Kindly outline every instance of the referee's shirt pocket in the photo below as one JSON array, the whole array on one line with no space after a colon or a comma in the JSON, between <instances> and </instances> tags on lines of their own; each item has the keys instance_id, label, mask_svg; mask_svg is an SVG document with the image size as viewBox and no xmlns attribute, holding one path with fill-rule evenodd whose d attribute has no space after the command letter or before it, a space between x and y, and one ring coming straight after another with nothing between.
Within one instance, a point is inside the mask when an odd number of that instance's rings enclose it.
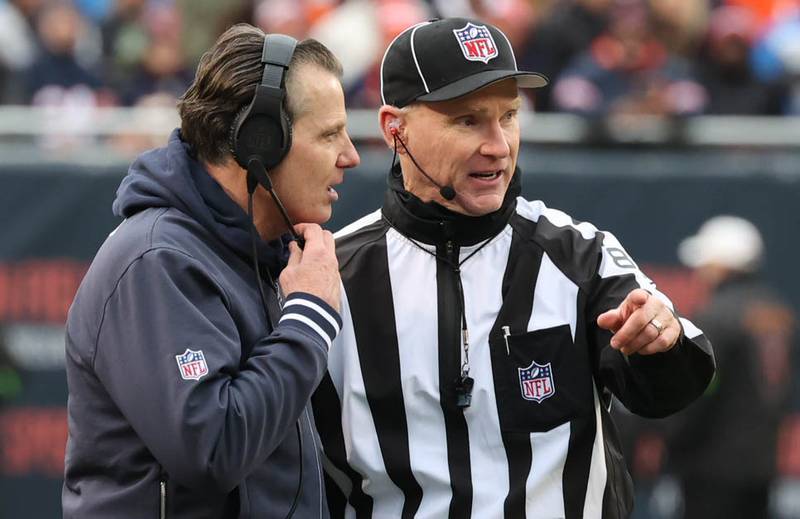
<instances>
[{"instance_id":1,"label":"referee's shirt pocket","mask_svg":"<svg viewBox=\"0 0 800 519\"><path fill-rule=\"evenodd\" d=\"M573 341L569 325L565 325L519 334L498 334L490 338L494 380L501 429L505 432L545 432L585 414L593 412L592 378L588 363Z\"/></svg>"}]
</instances>

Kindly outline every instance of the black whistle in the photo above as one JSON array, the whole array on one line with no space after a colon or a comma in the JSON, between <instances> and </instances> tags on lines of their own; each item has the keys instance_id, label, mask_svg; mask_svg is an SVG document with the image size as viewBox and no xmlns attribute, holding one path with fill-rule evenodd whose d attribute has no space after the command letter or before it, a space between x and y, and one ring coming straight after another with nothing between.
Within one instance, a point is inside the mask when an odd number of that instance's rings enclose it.
<instances>
[{"instance_id":1,"label":"black whistle","mask_svg":"<svg viewBox=\"0 0 800 519\"><path fill-rule=\"evenodd\" d=\"M468 376L461 376L456 381L455 387L456 395L456 405L460 408L466 408L471 405L472 391L474 384L474 379Z\"/></svg>"}]
</instances>

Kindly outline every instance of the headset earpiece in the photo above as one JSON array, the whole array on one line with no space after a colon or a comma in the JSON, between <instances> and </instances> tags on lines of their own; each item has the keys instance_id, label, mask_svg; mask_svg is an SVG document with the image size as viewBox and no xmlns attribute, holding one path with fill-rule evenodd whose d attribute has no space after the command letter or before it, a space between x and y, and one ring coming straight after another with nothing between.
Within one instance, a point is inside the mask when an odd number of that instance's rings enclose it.
<instances>
[{"instance_id":1,"label":"headset earpiece","mask_svg":"<svg viewBox=\"0 0 800 519\"><path fill-rule=\"evenodd\" d=\"M234 117L229 129L228 140L228 145L230 153L231 153L236 161L240 164L236 150L237 138L237 131L244 116L247 112L250 105L243 107L238 111Z\"/></svg>"},{"instance_id":2,"label":"headset earpiece","mask_svg":"<svg viewBox=\"0 0 800 519\"><path fill-rule=\"evenodd\" d=\"M241 167L246 168L252 160L256 160L267 170L277 166L289 152L292 138L291 123L285 109L285 81L290 61L297 43L295 39L285 35L272 34L265 37L262 53L261 62L264 67L262 78L249 105L240 111L234 119L231 129L230 148L235 159Z\"/></svg>"}]
</instances>

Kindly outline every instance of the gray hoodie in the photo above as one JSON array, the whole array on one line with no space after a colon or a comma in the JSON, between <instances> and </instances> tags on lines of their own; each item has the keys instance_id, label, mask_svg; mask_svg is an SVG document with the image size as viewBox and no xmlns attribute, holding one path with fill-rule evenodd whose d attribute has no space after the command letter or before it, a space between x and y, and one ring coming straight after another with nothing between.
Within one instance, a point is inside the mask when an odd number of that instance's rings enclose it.
<instances>
[{"instance_id":1,"label":"gray hoodie","mask_svg":"<svg viewBox=\"0 0 800 519\"><path fill-rule=\"evenodd\" d=\"M317 436L307 402L325 372L328 347L342 325L338 312L311 294L293 293L280 308L271 282L263 280L275 328L271 329L259 296L252 261L248 217L196 161L176 129L166 147L145 153L135 162L119 187L113 211L126 219L103 243L80 287L69 313L66 334L69 433L62 501L65 518L286 518L299 491L294 518L327 518ZM260 264L276 279L286 260L285 239L267 243L258 240Z\"/></svg>"}]
</instances>

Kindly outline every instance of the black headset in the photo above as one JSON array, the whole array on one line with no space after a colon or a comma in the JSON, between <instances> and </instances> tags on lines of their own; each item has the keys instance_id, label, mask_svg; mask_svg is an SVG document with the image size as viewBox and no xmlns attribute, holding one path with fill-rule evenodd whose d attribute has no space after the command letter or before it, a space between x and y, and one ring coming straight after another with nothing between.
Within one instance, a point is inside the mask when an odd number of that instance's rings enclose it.
<instances>
[{"instance_id":1,"label":"black headset","mask_svg":"<svg viewBox=\"0 0 800 519\"><path fill-rule=\"evenodd\" d=\"M230 139L231 151L237 163L251 174L255 175L257 181L266 187L272 185L269 179L263 172L278 165L288 153L292 143L292 131L291 122L284 106L286 95L285 82L289 64L298 41L289 36L281 34L267 34L265 38L262 52L261 63L264 67L261 83L257 86L251 103L236 115L231 128ZM257 161L262 167L253 167L251 161Z\"/></svg>"},{"instance_id":2,"label":"black headset","mask_svg":"<svg viewBox=\"0 0 800 519\"><path fill-rule=\"evenodd\" d=\"M282 161L290 150L292 141L292 127L290 118L285 108L286 92L285 83L289 65L298 41L290 36L279 34L269 34L265 36L260 63L264 66L261 82L256 89L251 103L237 114L231 126L229 137L229 145L231 153L238 164L247 171L247 186L250 197L249 204L252 204L252 195L259 183L271 194L287 225L288 230L302 249L304 241L296 232L286 210L274 190L268 172ZM247 210L252 216L252 207Z\"/></svg>"}]
</instances>

